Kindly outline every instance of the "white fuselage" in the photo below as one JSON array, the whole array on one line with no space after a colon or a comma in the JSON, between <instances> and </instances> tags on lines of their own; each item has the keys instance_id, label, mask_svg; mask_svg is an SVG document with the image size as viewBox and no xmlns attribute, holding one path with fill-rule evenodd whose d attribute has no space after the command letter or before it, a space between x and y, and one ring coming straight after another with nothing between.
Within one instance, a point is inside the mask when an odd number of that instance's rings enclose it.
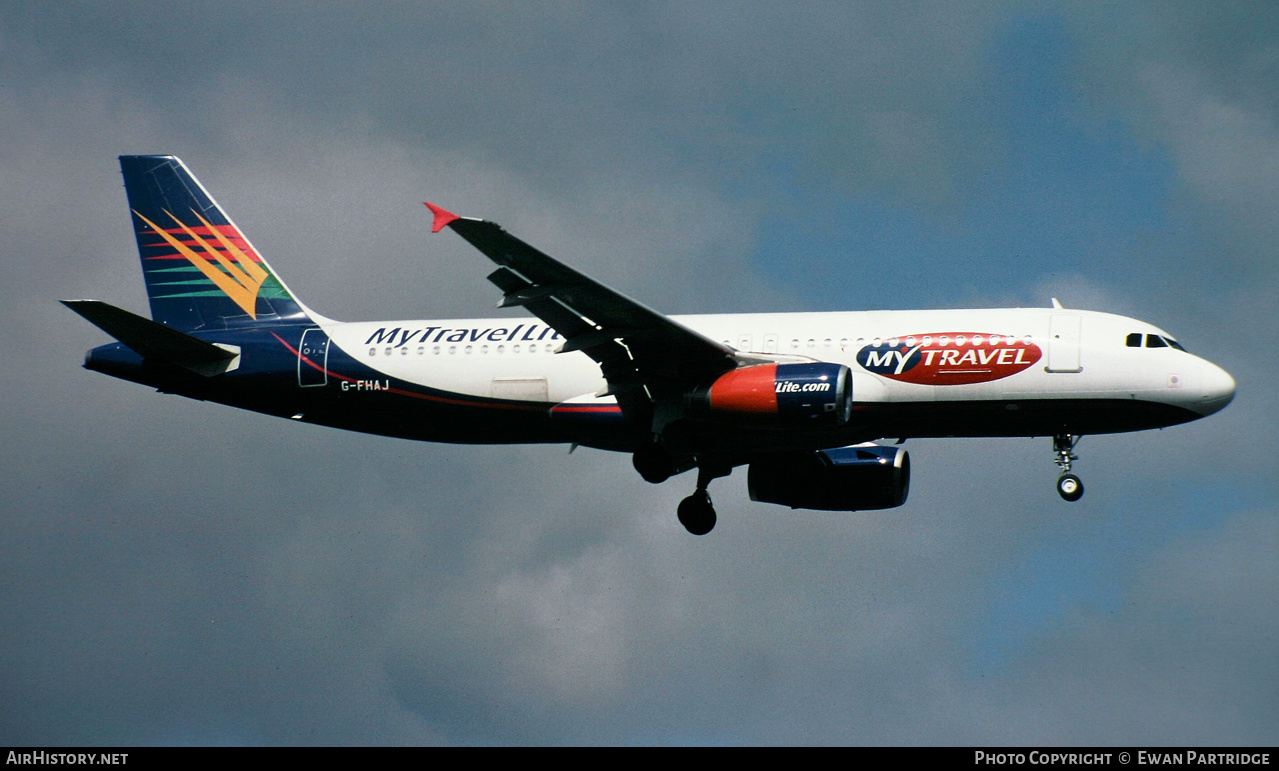
<instances>
[{"instance_id":1,"label":"white fuselage","mask_svg":"<svg viewBox=\"0 0 1279 771\"><path fill-rule=\"evenodd\" d=\"M1217 411L1230 401L1236 384L1226 372L1210 362L1176 348L1126 345L1129 335L1170 337L1146 322L1111 314L1068 309L1015 309L699 315L671 317L679 323L745 353L804 358L842 364L853 370L853 400L861 404L1056 399L1136 400L1183 408L1201 416ZM333 343L361 363L388 376L435 389L471 396L559 403L602 392L606 385L597 364L581 352L555 353L563 340L537 319L505 318L321 324ZM899 370L907 354L917 351L914 361L932 368L932 376L910 383ZM889 355L889 344L897 345L899 352ZM860 364L857 353L869 349Z\"/></svg>"}]
</instances>

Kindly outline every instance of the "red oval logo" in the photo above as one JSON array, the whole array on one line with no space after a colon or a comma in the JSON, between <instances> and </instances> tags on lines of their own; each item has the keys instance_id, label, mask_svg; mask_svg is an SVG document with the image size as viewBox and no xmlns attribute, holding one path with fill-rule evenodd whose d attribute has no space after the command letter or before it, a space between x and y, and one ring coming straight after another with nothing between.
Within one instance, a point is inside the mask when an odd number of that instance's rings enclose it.
<instances>
[{"instance_id":1,"label":"red oval logo","mask_svg":"<svg viewBox=\"0 0 1279 771\"><path fill-rule=\"evenodd\" d=\"M982 333L931 333L899 336L868 345L859 350L856 357L858 364L868 371L896 381L926 385L961 385L993 381L1017 374L1039 361L1043 355L1039 346L1026 339Z\"/></svg>"}]
</instances>

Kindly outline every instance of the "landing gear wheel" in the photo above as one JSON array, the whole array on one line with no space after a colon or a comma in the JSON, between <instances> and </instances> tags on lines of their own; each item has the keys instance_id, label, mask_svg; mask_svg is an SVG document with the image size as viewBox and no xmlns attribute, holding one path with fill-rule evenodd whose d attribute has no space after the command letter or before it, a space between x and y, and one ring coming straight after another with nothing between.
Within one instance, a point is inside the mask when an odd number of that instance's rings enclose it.
<instances>
[{"instance_id":1,"label":"landing gear wheel","mask_svg":"<svg viewBox=\"0 0 1279 771\"><path fill-rule=\"evenodd\" d=\"M704 490L698 490L686 498L679 505L677 511L679 522L693 535L705 535L714 528L717 518L709 494Z\"/></svg>"},{"instance_id":2,"label":"landing gear wheel","mask_svg":"<svg viewBox=\"0 0 1279 771\"><path fill-rule=\"evenodd\" d=\"M1076 476L1072 474L1064 474L1057 480L1057 489L1060 496L1065 500L1071 502L1079 500L1082 496L1084 492L1084 488L1080 479Z\"/></svg>"}]
</instances>

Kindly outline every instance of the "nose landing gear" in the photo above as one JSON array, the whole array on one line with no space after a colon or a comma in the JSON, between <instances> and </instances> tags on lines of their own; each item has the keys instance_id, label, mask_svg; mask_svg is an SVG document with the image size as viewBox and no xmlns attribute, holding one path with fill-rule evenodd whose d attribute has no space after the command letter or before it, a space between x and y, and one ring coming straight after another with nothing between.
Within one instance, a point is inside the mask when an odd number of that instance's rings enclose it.
<instances>
[{"instance_id":1,"label":"nose landing gear","mask_svg":"<svg viewBox=\"0 0 1279 771\"><path fill-rule=\"evenodd\" d=\"M1056 456L1054 461L1061 470L1061 475L1057 481L1057 491L1064 500L1071 502L1079 500L1084 492L1084 487L1079 477L1071 473L1072 462L1079 459L1073 452L1074 447L1082 437L1077 435L1065 434L1058 434L1053 437L1053 450Z\"/></svg>"}]
</instances>

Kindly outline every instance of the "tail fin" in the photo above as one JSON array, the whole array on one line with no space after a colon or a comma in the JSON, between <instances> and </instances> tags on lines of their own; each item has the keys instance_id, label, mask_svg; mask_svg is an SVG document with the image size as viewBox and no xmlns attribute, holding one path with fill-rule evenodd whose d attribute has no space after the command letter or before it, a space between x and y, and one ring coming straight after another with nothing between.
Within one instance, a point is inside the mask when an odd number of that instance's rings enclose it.
<instances>
[{"instance_id":1,"label":"tail fin","mask_svg":"<svg viewBox=\"0 0 1279 771\"><path fill-rule=\"evenodd\" d=\"M305 322L311 314L293 296L230 219L177 157L157 155L119 157L154 321L182 331L218 328L256 322Z\"/></svg>"}]
</instances>

